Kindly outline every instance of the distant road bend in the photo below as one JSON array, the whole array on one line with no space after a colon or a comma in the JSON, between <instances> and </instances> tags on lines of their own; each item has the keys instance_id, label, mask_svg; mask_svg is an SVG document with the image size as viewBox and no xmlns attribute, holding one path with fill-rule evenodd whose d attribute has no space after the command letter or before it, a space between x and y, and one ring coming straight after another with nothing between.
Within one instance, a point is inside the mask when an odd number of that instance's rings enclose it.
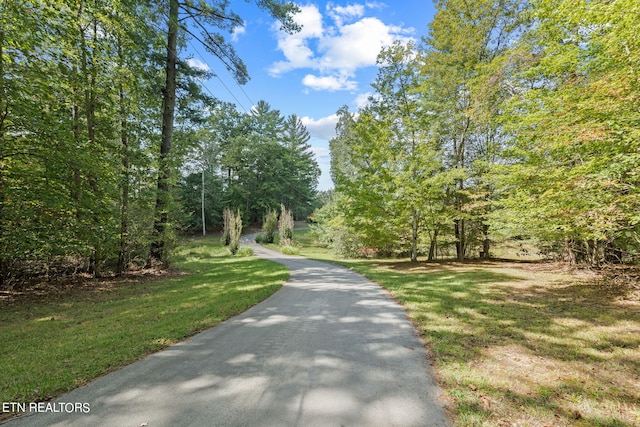
<instances>
[{"instance_id":1,"label":"distant road bend","mask_svg":"<svg viewBox=\"0 0 640 427\"><path fill-rule=\"evenodd\" d=\"M248 235L244 242L253 246L256 255L283 264L291 270L290 280L270 298L218 326L59 397L58 402L89 402L91 409L89 414L38 413L7 421L6 427L43 426L173 426L376 426L449 426L439 398L440 392L430 375L427 356L422 343L402 308L378 286L344 267L283 255L256 245Z\"/></svg>"}]
</instances>

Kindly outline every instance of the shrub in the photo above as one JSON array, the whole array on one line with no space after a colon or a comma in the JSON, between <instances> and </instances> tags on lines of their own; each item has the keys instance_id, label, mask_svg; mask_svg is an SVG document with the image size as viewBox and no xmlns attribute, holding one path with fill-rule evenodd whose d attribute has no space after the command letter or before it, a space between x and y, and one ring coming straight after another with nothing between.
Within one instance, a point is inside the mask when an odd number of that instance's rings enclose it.
<instances>
[{"instance_id":1,"label":"shrub","mask_svg":"<svg viewBox=\"0 0 640 427\"><path fill-rule=\"evenodd\" d=\"M278 216L276 210L269 209L265 215L262 230L264 234L260 243L274 243L274 235L278 228Z\"/></svg>"},{"instance_id":2,"label":"shrub","mask_svg":"<svg viewBox=\"0 0 640 427\"><path fill-rule=\"evenodd\" d=\"M238 251L239 246L240 248L240 238L242 235L242 218L240 215L240 209L238 209L237 215L230 211L229 232L229 250L234 256Z\"/></svg>"},{"instance_id":3,"label":"shrub","mask_svg":"<svg viewBox=\"0 0 640 427\"><path fill-rule=\"evenodd\" d=\"M253 248L246 246L240 246L237 251L236 255L242 257L246 257L253 256L254 254Z\"/></svg>"},{"instance_id":4,"label":"shrub","mask_svg":"<svg viewBox=\"0 0 640 427\"><path fill-rule=\"evenodd\" d=\"M300 254L300 250L296 247L291 245L280 246L280 250L283 254L290 255L298 255Z\"/></svg>"}]
</instances>

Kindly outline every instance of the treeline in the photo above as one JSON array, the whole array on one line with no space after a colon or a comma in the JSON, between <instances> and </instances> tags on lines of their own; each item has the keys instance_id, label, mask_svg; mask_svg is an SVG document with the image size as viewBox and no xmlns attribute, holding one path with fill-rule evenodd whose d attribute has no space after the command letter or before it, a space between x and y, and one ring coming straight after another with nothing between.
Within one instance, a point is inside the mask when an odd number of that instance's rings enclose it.
<instances>
[{"instance_id":1,"label":"treeline","mask_svg":"<svg viewBox=\"0 0 640 427\"><path fill-rule=\"evenodd\" d=\"M221 225L223 209L227 206L240 211L245 223L262 223L265 213L283 204L299 219L305 219L313 210L320 170L309 145L310 134L296 114L285 117L264 101L259 101L249 114L240 113L233 104L221 104L213 109L205 125L201 126L196 139L201 142L190 156L191 162L185 175L177 187L179 199L182 203L185 221L181 226L193 229L200 229L207 226L214 227ZM204 225L201 217L204 202Z\"/></svg>"},{"instance_id":2,"label":"treeline","mask_svg":"<svg viewBox=\"0 0 640 427\"><path fill-rule=\"evenodd\" d=\"M219 112L233 109L202 93L201 83L209 74L191 67L181 55L188 43L200 43L229 69L240 84L249 79L245 65L225 39L243 20L229 9L228 2L199 2L172 0L140 0L123 2L112 0L40 0L36 1L2 1L0 9L0 288L13 287L21 278L76 273L98 275L107 270L121 273L133 264L143 265L166 261L176 228L190 221L176 197L180 195L176 185L182 180L182 172L199 146L210 144L208 129L227 125L217 122ZM257 127L260 113L240 117L231 144L238 153L228 153L220 165L230 165L234 182L240 184L240 164L227 161L241 162L242 143L250 140L255 147L274 145L271 135L263 139ZM263 0L254 3L282 22L284 31L297 31L290 16L296 9L293 4L273 0ZM314 180L308 178L300 192L312 194ZM227 195L224 202L238 206L240 198ZM300 198L281 199L291 203L302 203ZM236 187L227 181L227 188Z\"/></svg>"},{"instance_id":3,"label":"treeline","mask_svg":"<svg viewBox=\"0 0 640 427\"><path fill-rule=\"evenodd\" d=\"M331 141L332 175L337 188L332 202L315 214L321 238L344 254L402 254L416 260L420 254L430 259L452 255L461 260L472 256L490 257L494 244L510 239L533 241L546 254L573 263L636 262L640 253L640 45L636 32L640 25L640 4L634 0L609 2L530 0L444 0L436 3L437 13L426 36L418 46L396 44L379 54L379 73L368 105L355 113L340 108L336 137Z\"/></svg>"}]
</instances>

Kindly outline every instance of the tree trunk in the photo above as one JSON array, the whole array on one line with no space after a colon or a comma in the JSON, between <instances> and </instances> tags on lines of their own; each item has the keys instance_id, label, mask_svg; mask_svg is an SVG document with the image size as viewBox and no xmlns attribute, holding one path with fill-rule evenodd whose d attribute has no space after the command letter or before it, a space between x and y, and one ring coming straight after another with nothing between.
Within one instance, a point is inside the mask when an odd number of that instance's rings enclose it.
<instances>
[{"instance_id":1,"label":"tree trunk","mask_svg":"<svg viewBox=\"0 0 640 427\"><path fill-rule=\"evenodd\" d=\"M205 208L205 170L203 165L202 175L201 178L202 178L201 199L201 205L202 227L202 234L204 238L206 235L206 229Z\"/></svg>"},{"instance_id":2,"label":"tree trunk","mask_svg":"<svg viewBox=\"0 0 640 427\"><path fill-rule=\"evenodd\" d=\"M488 259L491 257L490 252L490 248L489 229L489 225L487 224L483 224L483 228L482 226L484 240L483 241L483 247L482 258Z\"/></svg>"},{"instance_id":3,"label":"tree trunk","mask_svg":"<svg viewBox=\"0 0 640 427\"><path fill-rule=\"evenodd\" d=\"M571 265L577 265L577 259L574 247L574 241L565 235L563 243L563 261L564 261Z\"/></svg>"},{"instance_id":4,"label":"tree trunk","mask_svg":"<svg viewBox=\"0 0 640 427\"><path fill-rule=\"evenodd\" d=\"M95 64L89 69L88 51L84 31L81 24L82 6L82 1L78 14L78 18L81 52L81 70L83 78L86 79L84 86L84 109L89 147L93 149L92 145L96 144L96 127L95 123L96 97L95 93L97 76L97 70ZM100 248L100 236L94 234L89 236L91 242L93 240L93 248L89 257L88 264L88 273L95 277L100 275L98 268L98 259ZM100 197L96 177L88 168L86 171L90 190L95 201ZM91 216L94 230L99 228L100 219L97 211L97 207L94 205L89 208L91 212ZM93 23L93 50L98 44L98 31L97 22L94 18ZM95 51L91 53L95 57Z\"/></svg>"},{"instance_id":5,"label":"tree trunk","mask_svg":"<svg viewBox=\"0 0 640 427\"><path fill-rule=\"evenodd\" d=\"M0 25L0 236L4 235L5 223L3 225L5 196L6 189L5 188L4 156L5 144L5 123L8 113L8 104L4 82L4 65L3 56L4 34L4 30ZM0 245L0 288L1 290L4 286L9 274L8 261L3 249Z\"/></svg>"},{"instance_id":6,"label":"tree trunk","mask_svg":"<svg viewBox=\"0 0 640 427\"><path fill-rule=\"evenodd\" d=\"M610 241L605 244L604 251L604 261L607 263L618 264L622 264L624 255L622 249L617 247L615 241Z\"/></svg>"},{"instance_id":7,"label":"tree trunk","mask_svg":"<svg viewBox=\"0 0 640 427\"><path fill-rule=\"evenodd\" d=\"M127 246L129 238L129 214L130 170L127 123L124 86L122 80L120 80L119 89L120 119L120 133L122 156L121 198L120 215L120 235L117 273L121 274L125 271L127 262L128 255ZM121 68L123 65L124 59L121 45L119 39L118 50L118 54Z\"/></svg>"},{"instance_id":8,"label":"tree trunk","mask_svg":"<svg viewBox=\"0 0 640 427\"><path fill-rule=\"evenodd\" d=\"M463 261L465 258L466 245L465 226L465 219L457 219L454 223L454 229L456 240L456 256L458 261Z\"/></svg>"},{"instance_id":9,"label":"tree trunk","mask_svg":"<svg viewBox=\"0 0 640 427\"><path fill-rule=\"evenodd\" d=\"M166 75L166 81L163 96L162 132L160 152L156 202L154 215L153 238L151 244L148 264L157 261L163 262L165 258L166 244L166 234L168 222L168 213L170 201L169 185L171 170L169 157L171 150L176 97L177 55L178 11L179 4L177 0L170 0L167 42Z\"/></svg>"},{"instance_id":10,"label":"tree trunk","mask_svg":"<svg viewBox=\"0 0 640 427\"><path fill-rule=\"evenodd\" d=\"M418 258L418 230L420 218L419 212L414 208L412 212L412 224L411 247L411 253L410 258L411 262L417 262Z\"/></svg>"},{"instance_id":11,"label":"tree trunk","mask_svg":"<svg viewBox=\"0 0 640 427\"><path fill-rule=\"evenodd\" d=\"M429 261L433 261L436 257L437 247L437 239L439 232L439 227L436 227L431 237L428 259Z\"/></svg>"}]
</instances>

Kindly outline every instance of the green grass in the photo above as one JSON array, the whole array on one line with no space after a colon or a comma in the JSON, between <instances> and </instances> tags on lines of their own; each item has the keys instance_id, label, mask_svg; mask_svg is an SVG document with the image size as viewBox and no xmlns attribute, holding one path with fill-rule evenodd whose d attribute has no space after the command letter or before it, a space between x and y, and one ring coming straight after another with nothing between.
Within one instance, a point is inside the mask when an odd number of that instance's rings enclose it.
<instances>
[{"instance_id":1,"label":"green grass","mask_svg":"<svg viewBox=\"0 0 640 427\"><path fill-rule=\"evenodd\" d=\"M359 272L385 287L404 305L410 318L422 334L433 359L438 381L445 391L449 408L458 426L640 426L640 299L632 287L614 286L593 273L563 271L560 265L540 263L494 262L456 262L412 263L400 260L339 260L326 249L319 247L309 233L297 232L296 239L301 246L301 256L338 262Z\"/></svg>"},{"instance_id":2,"label":"green grass","mask_svg":"<svg viewBox=\"0 0 640 427\"><path fill-rule=\"evenodd\" d=\"M266 298L282 286L289 274L286 268L277 264L252 257L234 257L218 245L218 239L195 239L185 243L177 249L174 264L181 272L169 278L122 281L95 280L92 287L84 287L42 297L18 298L10 303L0 303L0 402L25 402L49 399L205 329L216 325Z\"/></svg>"}]
</instances>

